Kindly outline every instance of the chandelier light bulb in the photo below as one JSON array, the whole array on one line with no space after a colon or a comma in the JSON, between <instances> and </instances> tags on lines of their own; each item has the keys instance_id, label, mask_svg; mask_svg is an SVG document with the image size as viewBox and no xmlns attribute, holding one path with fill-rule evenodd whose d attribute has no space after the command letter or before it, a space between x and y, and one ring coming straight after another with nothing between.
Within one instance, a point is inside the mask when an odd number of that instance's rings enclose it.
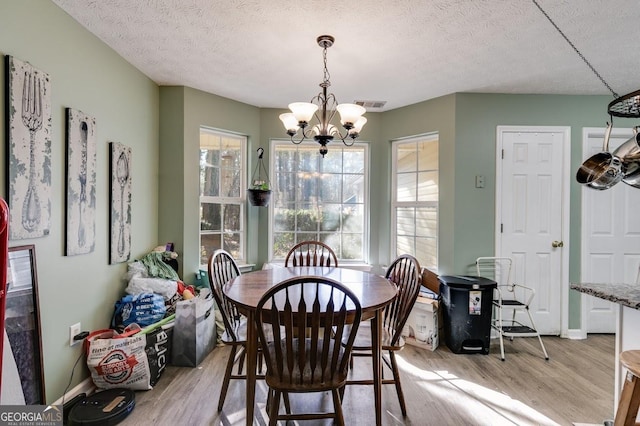
<instances>
[{"instance_id":1,"label":"chandelier light bulb","mask_svg":"<svg viewBox=\"0 0 640 426\"><path fill-rule=\"evenodd\" d=\"M340 120L343 126L348 129L352 128L361 116L366 112L365 108L359 105L353 104L339 104L336 108L340 115Z\"/></svg>"},{"instance_id":2,"label":"chandelier light bulb","mask_svg":"<svg viewBox=\"0 0 640 426\"><path fill-rule=\"evenodd\" d=\"M289 104L289 108L292 112L299 124L300 123L309 123L311 120L314 114L318 109L318 106L312 103L296 102Z\"/></svg>"},{"instance_id":3,"label":"chandelier light bulb","mask_svg":"<svg viewBox=\"0 0 640 426\"><path fill-rule=\"evenodd\" d=\"M299 128L298 121L293 113L282 113L279 117L283 124L288 134L296 134Z\"/></svg>"},{"instance_id":4,"label":"chandelier light bulb","mask_svg":"<svg viewBox=\"0 0 640 426\"><path fill-rule=\"evenodd\" d=\"M354 124L353 128L349 130L349 135L353 137L353 135L359 135L363 127L366 123L368 118L361 116Z\"/></svg>"}]
</instances>

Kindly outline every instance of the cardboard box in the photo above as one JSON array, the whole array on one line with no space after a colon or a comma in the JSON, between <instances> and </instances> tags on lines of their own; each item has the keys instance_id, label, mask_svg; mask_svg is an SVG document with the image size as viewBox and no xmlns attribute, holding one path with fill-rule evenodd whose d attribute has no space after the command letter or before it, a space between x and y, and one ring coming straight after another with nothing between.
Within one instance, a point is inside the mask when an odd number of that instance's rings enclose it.
<instances>
[{"instance_id":1,"label":"cardboard box","mask_svg":"<svg viewBox=\"0 0 640 426\"><path fill-rule=\"evenodd\" d=\"M422 285L432 291L436 294L439 294L439 287L440 283L439 282L437 273L423 266L422 271Z\"/></svg>"},{"instance_id":2,"label":"cardboard box","mask_svg":"<svg viewBox=\"0 0 640 426\"><path fill-rule=\"evenodd\" d=\"M406 343L433 351L438 347L440 338L439 323L439 301L419 296L411 312L403 330L403 335L405 338Z\"/></svg>"}]
</instances>

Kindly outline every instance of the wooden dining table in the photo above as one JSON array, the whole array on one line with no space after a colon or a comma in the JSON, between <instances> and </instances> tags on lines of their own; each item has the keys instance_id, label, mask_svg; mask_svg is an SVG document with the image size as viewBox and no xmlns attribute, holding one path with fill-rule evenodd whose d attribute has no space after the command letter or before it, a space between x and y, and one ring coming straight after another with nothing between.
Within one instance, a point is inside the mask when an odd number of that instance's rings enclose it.
<instances>
[{"instance_id":1,"label":"wooden dining table","mask_svg":"<svg viewBox=\"0 0 640 426\"><path fill-rule=\"evenodd\" d=\"M337 281L348 287L358 298L362 308L362 320L371 320L371 327L373 354L373 373L376 425L381 425L382 409L382 364L381 359L382 309L396 297L397 291L395 284L379 275L359 270L336 267L299 266L295 267L265 269L240 275L227 283L224 287L225 295L236 304L240 313L246 316L248 322L246 352L247 368L246 391L246 425L252 425L254 417L256 374L258 346L258 339L255 318L256 307L263 294L273 286L287 279L305 276L320 276L329 278Z\"/></svg>"}]
</instances>

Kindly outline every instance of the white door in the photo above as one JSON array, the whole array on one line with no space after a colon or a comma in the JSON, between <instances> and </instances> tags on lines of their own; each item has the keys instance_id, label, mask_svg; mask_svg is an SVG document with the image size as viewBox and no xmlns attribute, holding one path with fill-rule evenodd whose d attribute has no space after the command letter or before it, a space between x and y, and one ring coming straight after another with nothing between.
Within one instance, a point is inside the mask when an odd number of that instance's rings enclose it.
<instances>
[{"instance_id":1,"label":"white door","mask_svg":"<svg viewBox=\"0 0 640 426\"><path fill-rule=\"evenodd\" d=\"M541 333L556 335L566 332L568 319L566 314L568 294L568 215L570 127L544 127L498 126L497 144L496 233L496 255L510 257L514 260L513 281L534 288L536 293L531 308L536 327Z\"/></svg>"},{"instance_id":2,"label":"white door","mask_svg":"<svg viewBox=\"0 0 640 426\"><path fill-rule=\"evenodd\" d=\"M581 282L612 283L618 282L634 283L637 279L640 262L640 222L637 215L640 210L640 189L632 187L621 182L607 190L596 190L586 187L582 188L582 219ZM583 317L587 322L581 326L589 333L615 333L616 327L618 304L587 295L582 296ZM604 128L584 128L583 133L583 160L603 150ZM611 152L633 135L631 129L618 129L614 128L610 138L609 145Z\"/></svg>"}]
</instances>

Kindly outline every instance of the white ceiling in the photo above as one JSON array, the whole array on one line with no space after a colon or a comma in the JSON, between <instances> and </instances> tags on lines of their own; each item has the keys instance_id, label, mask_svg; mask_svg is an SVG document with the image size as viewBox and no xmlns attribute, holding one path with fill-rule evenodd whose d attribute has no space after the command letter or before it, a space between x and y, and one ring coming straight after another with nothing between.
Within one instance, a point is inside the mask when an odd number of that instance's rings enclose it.
<instances>
[{"instance_id":1,"label":"white ceiling","mask_svg":"<svg viewBox=\"0 0 640 426\"><path fill-rule=\"evenodd\" d=\"M323 73L322 51L315 38L323 33L333 35L336 41L327 54L333 92L341 103L357 100L387 101L384 111L456 92L555 94L612 94L530 0L235 0L52 0L72 17L159 85L184 85L260 107L284 108L292 101L308 101L319 92ZM640 89L640 0L537 0L540 5L581 52L613 90L621 95Z\"/></svg>"}]
</instances>

